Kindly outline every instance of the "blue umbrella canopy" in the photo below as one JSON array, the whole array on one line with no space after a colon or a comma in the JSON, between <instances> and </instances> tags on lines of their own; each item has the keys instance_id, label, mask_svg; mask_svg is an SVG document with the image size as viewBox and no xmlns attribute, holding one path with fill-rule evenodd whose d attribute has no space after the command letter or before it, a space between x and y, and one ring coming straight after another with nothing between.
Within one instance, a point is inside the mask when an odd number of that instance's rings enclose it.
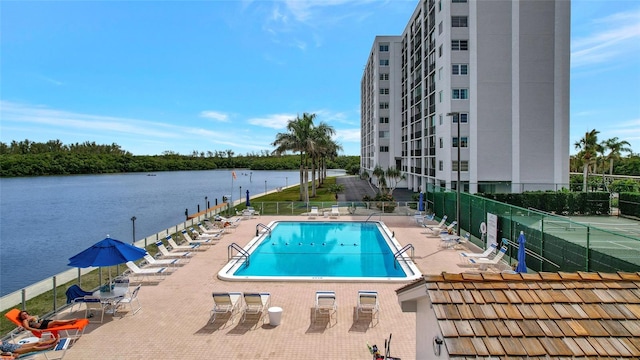
<instances>
[{"instance_id":1,"label":"blue umbrella canopy","mask_svg":"<svg viewBox=\"0 0 640 360\"><path fill-rule=\"evenodd\" d=\"M518 261L517 267L516 267L515 271L519 273L526 273L527 271L526 260L525 243L526 241L524 233L523 234L522 230L519 236L518 241L519 244L517 257Z\"/></svg>"},{"instance_id":2,"label":"blue umbrella canopy","mask_svg":"<svg viewBox=\"0 0 640 360\"><path fill-rule=\"evenodd\" d=\"M98 242L87 249L74 256L69 259L69 266L84 268L87 267L93 267L112 266L140 259L146 254L146 250L132 245L127 244L107 236L108 237Z\"/></svg>"}]
</instances>

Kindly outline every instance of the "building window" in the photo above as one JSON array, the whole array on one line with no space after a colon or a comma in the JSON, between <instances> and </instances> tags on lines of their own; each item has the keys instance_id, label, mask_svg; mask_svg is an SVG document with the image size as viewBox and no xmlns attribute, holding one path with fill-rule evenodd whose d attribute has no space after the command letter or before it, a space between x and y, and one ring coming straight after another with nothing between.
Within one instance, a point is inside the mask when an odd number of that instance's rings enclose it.
<instances>
[{"instance_id":1,"label":"building window","mask_svg":"<svg viewBox=\"0 0 640 360\"><path fill-rule=\"evenodd\" d=\"M453 51L464 51L468 50L468 40L452 40L451 42Z\"/></svg>"},{"instance_id":2,"label":"building window","mask_svg":"<svg viewBox=\"0 0 640 360\"><path fill-rule=\"evenodd\" d=\"M454 27L467 27L467 16L452 16L451 19L451 26Z\"/></svg>"},{"instance_id":3,"label":"building window","mask_svg":"<svg viewBox=\"0 0 640 360\"><path fill-rule=\"evenodd\" d=\"M468 121L468 113L457 113L452 116L453 123L457 123L458 121L458 117L459 119L460 117L461 123L467 123Z\"/></svg>"},{"instance_id":4,"label":"building window","mask_svg":"<svg viewBox=\"0 0 640 360\"><path fill-rule=\"evenodd\" d=\"M441 44L438 49L438 56L441 57L443 53L443 47Z\"/></svg>"},{"instance_id":5,"label":"building window","mask_svg":"<svg viewBox=\"0 0 640 360\"><path fill-rule=\"evenodd\" d=\"M461 160L460 163L460 171L468 171L468 161ZM458 164L457 160L453 161L452 162L452 171L457 171L458 169Z\"/></svg>"},{"instance_id":6,"label":"building window","mask_svg":"<svg viewBox=\"0 0 640 360\"><path fill-rule=\"evenodd\" d=\"M442 89L439 93L439 102L441 103L443 99L443 93Z\"/></svg>"},{"instance_id":7,"label":"building window","mask_svg":"<svg viewBox=\"0 0 640 360\"><path fill-rule=\"evenodd\" d=\"M468 64L452 64L452 74L455 75L468 75Z\"/></svg>"},{"instance_id":8,"label":"building window","mask_svg":"<svg viewBox=\"0 0 640 360\"><path fill-rule=\"evenodd\" d=\"M379 138L389 138L389 131L379 131Z\"/></svg>"},{"instance_id":9,"label":"building window","mask_svg":"<svg viewBox=\"0 0 640 360\"><path fill-rule=\"evenodd\" d=\"M439 162L439 171L443 171L443 162L441 159Z\"/></svg>"},{"instance_id":10,"label":"building window","mask_svg":"<svg viewBox=\"0 0 640 360\"><path fill-rule=\"evenodd\" d=\"M438 11L440 12L442 9L442 1L440 0L438 2Z\"/></svg>"},{"instance_id":11,"label":"building window","mask_svg":"<svg viewBox=\"0 0 640 360\"><path fill-rule=\"evenodd\" d=\"M468 146L468 137L460 137L461 148L467 148ZM455 137L453 138L452 139L452 147L457 148L458 146L458 139L459 138Z\"/></svg>"},{"instance_id":12,"label":"building window","mask_svg":"<svg viewBox=\"0 0 640 360\"><path fill-rule=\"evenodd\" d=\"M443 24L441 21L438 26L439 34L442 34L443 28Z\"/></svg>"},{"instance_id":13,"label":"building window","mask_svg":"<svg viewBox=\"0 0 640 360\"><path fill-rule=\"evenodd\" d=\"M389 50L389 45L387 44L380 44L379 49L380 52L388 52Z\"/></svg>"},{"instance_id":14,"label":"building window","mask_svg":"<svg viewBox=\"0 0 640 360\"><path fill-rule=\"evenodd\" d=\"M381 80L389 80L389 74L387 73L380 73L379 78Z\"/></svg>"},{"instance_id":15,"label":"building window","mask_svg":"<svg viewBox=\"0 0 640 360\"><path fill-rule=\"evenodd\" d=\"M452 99L468 99L468 89L452 89Z\"/></svg>"},{"instance_id":16,"label":"building window","mask_svg":"<svg viewBox=\"0 0 640 360\"><path fill-rule=\"evenodd\" d=\"M389 147L387 146L380 146L379 151L382 152L389 152Z\"/></svg>"},{"instance_id":17,"label":"building window","mask_svg":"<svg viewBox=\"0 0 640 360\"><path fill-rule=\"evenodd\" d=\"M389 117L380 117L379 120L380 123L389 123Z\"/></svg>"},{"instance_id":18,"label":"building window","mask_svg":"<svg viewBox=\"0 0 640 360\"><path fill-rule=\"evenodd\" d=\"M380 92L381 95L388 95L389 93L389 89L387 88L380 88L379 92Z\"/></svg>"},{"instance_id":19,"label":"building window","mask_svg":"<svg viewBox=\"0 0 640 360\"><path fill-rule=\"evenodd\" d=\"M439 125L443 125L443 116L441 113L439 116Z\"/></svg>"},{"instance_id":20,"label":"building window","mask_svg":"<svg viewBox=\"0 0 640 360\"><path fill-rule=\"evenodd\" d=\"M467 3L467 0L452 0L452 3Z\"/></svg>"},{"instance_id":21,"label":"building window","mask_svg":"<svg viewBox=\"0 0 640 360\"><path fill-rule=\"evenodd\" d=\"M442 137L440 137L439 140L439 148L443 148L444 146L444 142Z\"/></svg>"},{"instance_id":22,"label":"building window","mask_svg":"<svg viewBox=\"0 0 640 360\"><path fill-rule=\"evenodd\" d=\"M380 109L388 109L389 107L389 103L387 102L381 102L379 106Z\"/></svg>"},{"instance_id":23,"label":"building window","mask_svg":"<svg viewBox=\"0 0 640 360\"><path fill-rule=\"evenodd\" d=\"M443 68L441 68L443 67L439 68L438 73L438 80L442 80L442 78Z\"/></svg>"},{"instance_id":24,"label":"building window","mask_svg":"<svg viewBox=\"0 0 640 360\"><path fill-rule=\"evenodd\" d=\"M380 59L380 66L389 66L389 59Z\"/></svg>"}]
</instances>

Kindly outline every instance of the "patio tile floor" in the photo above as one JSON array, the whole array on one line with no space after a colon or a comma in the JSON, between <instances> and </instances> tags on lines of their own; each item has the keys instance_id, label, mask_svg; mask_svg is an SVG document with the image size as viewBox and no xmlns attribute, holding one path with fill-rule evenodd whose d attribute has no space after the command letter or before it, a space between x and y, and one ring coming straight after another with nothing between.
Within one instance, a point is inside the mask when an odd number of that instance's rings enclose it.
<instances>
[{"instance_id":1,"label":"patio tile floor","mask_svg":"<svg viewBox=\"0 0 640 360\"><path fill-rule=\"evenodd\" d=\"M415 314L401 312L395 291L407 283L315 282L266 282L222 281L217 278L217 272L227 263L227 246L234 241L242 246L254 238L257 223L267 224L272 220L307 220L306 217L264 217L246 220L232 233L225 236L207 251L199 253L187 264L156 284L145 284L138 295L143 309L134 315L122 311L113 317L107 315L103 324L90 324L83 335L66 353L65 360L97 358L104 359L212 359L371 359L366 343L377 345L383 352L385 341L392 333L391 355L405 359L415 358ZM411 216L389 216L382 219L402 245L410 243L415 247L415 263L424 274L457 273L469 270L458 266L460 249L439 249L439 238L424 235ZM213 323L209 323L213 292L271 292L271 305L283 308L281 325L275 327L268 324L268 313L265 324L257 323L255 317L241 323L241 313L226 322L227 318L221 317ZM366 317L355 320L355 309L358 290L378 290L380 298L379 321L371 327ZM314 322L312 317L315 290L331 290L336 292L338 307L336 322L321 316ZM74 314L62 313L61 318L84 316L83 310ZM365 220L360 217L341 216L341 220Z\"/></svg>"}]
</instances>

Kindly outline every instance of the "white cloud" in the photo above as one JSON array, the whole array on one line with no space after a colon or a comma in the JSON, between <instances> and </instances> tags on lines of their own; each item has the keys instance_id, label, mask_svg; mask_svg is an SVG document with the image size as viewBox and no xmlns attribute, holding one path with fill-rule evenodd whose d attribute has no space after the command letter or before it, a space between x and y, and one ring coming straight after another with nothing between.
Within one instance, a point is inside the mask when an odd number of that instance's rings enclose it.
<instances>
[{"instance_id":1,"label":"white cloud","mask_svg":"<svg viewBox=\"0 0 640 360\"><path fill-rule=\"evenodd\" d=\"M360 129L358 128L356 129L340 129L336 131L336 139L340 142L355 142L359 143L361 139L360 136Z\"/></svg>"},{"instance_id":2,"label":"white cloud","mask_svg":"<svg viewBox=\"0 0 640 360\"><path fill-rule=\"evenodd\" d=\"M207 118L224 122L227 122L229 118L228 115L220 112L212 111L202 111L199 116L205 118Z\"/></svg>"},{"instance_id":3,"label":"white cloud","mask_svg":"<svg viewBox=\"0 0 640 360\"><path fill-rule=\"evenodd\" d=\"M626 54L636 57L640 42L640 10L636 10L632 12L614 14L594 21L593 32L573 40L571 45L572 49L571 54L571 67L577 67L598 64L618 58Z\"/></svg>"},{"instance_id":4,"label":"white cloud","mask_svg":"<svg viewBox=\"0 0 640 360\"><path fill-rule=\"evenodd\" d=\"M250 124L270 128L279 130L281 129L285 129L289 121L295 119L297 115L289 114L272 114L265 117L256 118L252 118L247 121Z\"/></svg>"}]
</instances>

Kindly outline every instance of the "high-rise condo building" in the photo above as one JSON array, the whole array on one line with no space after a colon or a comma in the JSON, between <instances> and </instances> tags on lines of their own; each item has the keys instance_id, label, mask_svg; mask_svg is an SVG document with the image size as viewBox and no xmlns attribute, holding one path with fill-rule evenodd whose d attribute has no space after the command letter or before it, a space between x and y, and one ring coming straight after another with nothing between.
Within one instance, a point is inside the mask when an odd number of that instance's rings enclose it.
<instances>
[{"instance_id":1,"label":"high-rise condo building","mask_svg":"<svg viewBox=\"0 0 640 360\"><path fill-rule=\"evenodd\" d=\"M371 174L376 166L399 169L406 177L403 185L415 191L425 190L428 184L450 189L457 189L459 178L464 192L517 192L569 187L569 96L570 36L570 0L420 0L401 36L376 36L361 81L361 169Z\"/></svg>"}]
</instances>

